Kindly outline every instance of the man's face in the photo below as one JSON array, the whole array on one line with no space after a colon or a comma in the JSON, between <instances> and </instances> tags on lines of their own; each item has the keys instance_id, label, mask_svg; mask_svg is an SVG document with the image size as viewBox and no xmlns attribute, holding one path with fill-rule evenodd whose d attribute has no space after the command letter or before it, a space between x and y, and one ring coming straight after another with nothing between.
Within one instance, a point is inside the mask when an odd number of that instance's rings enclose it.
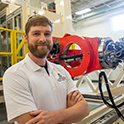
<instances>
[{"instance_id":1,"label":"man's face","mask_svg":"<svg viewBox=\"0 0 124 124\"><path fill-rule=\"evenodd\" d=\"M35 57L40 58L45 58L46 56L52 48L53 44L52 39L52 33L51 28L48 24L47 26L33 26L31 27L27 37L26 39L28 43L28 46L29 50Z\"/></svg>"}]
</instances>

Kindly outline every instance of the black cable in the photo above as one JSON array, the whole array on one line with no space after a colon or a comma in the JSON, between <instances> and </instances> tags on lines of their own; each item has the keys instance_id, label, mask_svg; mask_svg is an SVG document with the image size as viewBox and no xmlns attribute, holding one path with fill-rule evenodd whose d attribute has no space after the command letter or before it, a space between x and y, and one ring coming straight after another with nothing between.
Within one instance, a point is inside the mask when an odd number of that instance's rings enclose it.
<instances>
[{"instance_id":1,"label":"black cable","mask_svg":"<svg viewBox=\"0 0 124 124\"><path fill-rule=\"evenodd\" d=\"M113 103L113 99L109 85L105 72L101 72L99 76L101 77L100 79L99 77L101 87L102 87L101 82L102 84L101 80L102 81L102 76L104 76L105 81L107 89L109 96L109 98L114 105L116 103ZM124 106L124 102L123 102L118 105L117 106L117 107L121 107L123 104ZM112 106L110 106L112 105L107 102L108 106L110 107L114 107ZM99 88L100 88L100 87L99 86Z\"/></svg>"},{"instance_id":2,"label":"black cable","mask_svg":"<svg viewBox=\"0 0 124 124\"><path fill-rule=\"evenodd\" d=\"M110 88L108 82L105 72L100 72L99 77L99 88L101 96L103 101L108 107L113 108L114 108L117 113L117 114L124 122L124 117L118 108L118 107L122 107L120 106L124 105L124 102L123 102L118 105L116 105L113 99ZM109 97L110 102L111 100L111 104L107 102L105 98L104 97L102 89L102 77L104 77L105 82L107 90Z\"/></svg>"}]
</instances>

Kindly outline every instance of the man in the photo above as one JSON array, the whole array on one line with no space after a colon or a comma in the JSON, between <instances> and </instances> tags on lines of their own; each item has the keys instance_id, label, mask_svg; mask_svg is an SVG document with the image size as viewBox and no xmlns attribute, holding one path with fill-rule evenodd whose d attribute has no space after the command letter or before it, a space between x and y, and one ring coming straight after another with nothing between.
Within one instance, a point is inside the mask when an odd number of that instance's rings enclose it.
<instances>
[{"instance_id":1,"label":"man","mask_svg":"<svg viewBox=\"0 0 124 124\"><path fill-rule=\"evenodd\" d=\"M87 103L81 94L76 88L69 74L61 65L57 65L48 61L46 57L52 48L53 43L52 42L52 23L47 18L43 16L38 15L28 20L26 24L25 29L26 34L25 35L25 40L28 44L29 52L26 56L25 59L11 67L5 72L3 79L4 94L7 111L8 119L9 122L15 121L21 124L54 124L78 122L89 114L89 111Z\"/></svg>"},{"instance_id":2,"label":"man","mask_svg":"<svg viewBox=\"0 0 124 124\"><path fill-rule=\"evenodd\" d=\"M0 51L3 52L7 52L8 50L8 44L7 46L8 43L7 42L6 31L2 31L1 34L2 38L1 36L2 40L1 38L1 47Z\"/></svg>"}]
</instances>

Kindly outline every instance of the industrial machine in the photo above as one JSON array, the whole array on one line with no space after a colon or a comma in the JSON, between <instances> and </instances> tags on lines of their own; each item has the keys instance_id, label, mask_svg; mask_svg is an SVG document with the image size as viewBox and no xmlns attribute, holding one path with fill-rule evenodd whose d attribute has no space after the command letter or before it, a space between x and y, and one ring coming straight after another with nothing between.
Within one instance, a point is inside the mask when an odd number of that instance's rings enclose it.
<instances>
[{"instance_id":1,"label":"industrial machine","mask_svg":"<svg viewBox=\"0 0 124 124\"><path fill-rule=\"evenodd\" d=\"M107 69L112 68L110 69L114 69L117 67L118 63L123 61L124 59L124 38L122 38L118 41L120 42L115 42L110 38L109 37L105 38L101 38L97 37L93 38L76 36L76 35L65 34L64 37L60 38L54 37L53 40L53 48L49 55L48 56L48 60L53 62L61 64L70 74L73 77L79 76L83 74L84 75L96 70Z\"/></svg>"},{"instance_id":2,"label":"industrial machine","mask_svg":"<svg viewBox=\"0 0 124 124\"><path fill-rule=\"evenodd\" d=\"M80 36L65 34L64 37L60 38L55 37L53 38L53 48L49 55L48 55L48 60L55 63L61 64L70 74L72 77L76 77L81 75L85 75L96 70L103 70L103 69L115 69L118 66L119 63L121 63L124 60L124 38L121 38L118 42L115 42L110 37L100 38L99 37L89 38L89 37L80 37ZM101 116L98 117L99 116L94 114L96 117L93 118L93 115L89 116L80 122L80 124L84 124L85 122L86 124L101 124L101 123L108 124L109 123L109 124L115 121L119 117L124 121L124 117L122 113L124 113L124 98L122 94L112 96L111 90L105 72L100 72L100 74L99 74L99 91L100 91L100 94L99 95L95 93L94 95L86 95L86 94L83 94L87 100L87 97L89 97L91 101L89 102L90 105L90 103L94 98L98 100L102 100L108 106L107 108L102 106L104 106L101 101L101 104L100 104L97 107L99 106L103 107L102 110L99 109L97 110L97 114L99 113ZM104 77L105 80L104 80L106 84L107 90L107 95L106 96L104 96L104 91L102 90L102 79ZM117 102L115 103L115 100L114 99L121 95L121 101L117 103ZM108 107L113 108L113 110L109 111L106 110L104 111L103 108L105 109L107 109ZM106 111L107 113L104 113L105 115L102 115L101 111L104 112ZM95 101L96 103L93 104L99 104ZM122 75L124 75L124 73L122 72ZM118 82L120 81L118 80ZM95 98L97 96L97 98ZM117 101L119 101L116 99ZM118 88L116 90L118 89L119 90ZM115 105L118 104L118 105Z\"/></svg>"}]
</instances>

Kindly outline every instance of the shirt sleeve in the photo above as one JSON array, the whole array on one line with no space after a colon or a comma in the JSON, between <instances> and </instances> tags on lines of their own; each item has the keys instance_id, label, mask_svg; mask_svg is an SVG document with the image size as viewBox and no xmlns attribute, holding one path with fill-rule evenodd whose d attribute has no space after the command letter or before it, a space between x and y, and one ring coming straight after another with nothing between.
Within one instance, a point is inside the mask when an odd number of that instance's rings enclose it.
<instances>
[{"instance_id":1,"label":"shirt sleeve","mask_svg":"<svg viewBox=\"0 0 124 124\"><path fill-rule=\"evenodd\" d=\"M5 103L6 104L7 116L9 122L12 122L14 118L15 118L25 113L35 110L37 110L37 106L36 108L35 103L30 91L29 85L28 84L28 80L25 75L21 73L22 74L18 73L10 73L8 72L4 74L3 79L3 87Z\"/></svg>"}]
</instances>

